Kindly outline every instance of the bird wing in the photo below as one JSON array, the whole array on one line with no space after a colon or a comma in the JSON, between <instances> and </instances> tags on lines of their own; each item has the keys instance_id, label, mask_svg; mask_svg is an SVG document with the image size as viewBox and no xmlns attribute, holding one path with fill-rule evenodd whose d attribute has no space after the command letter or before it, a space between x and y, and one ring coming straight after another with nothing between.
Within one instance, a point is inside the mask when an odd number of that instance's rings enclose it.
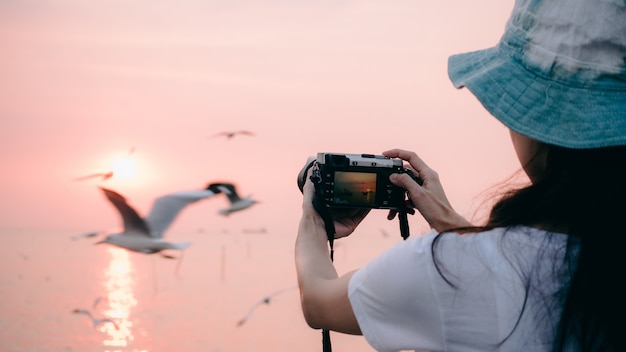
<instances>
[{"instance_id":1,"label":"bird wing","mask_svg":"<svg viewBox=\"0 0 626 352\"><path fill-rule=\"evenodd\" d=\"M291 286L293 287L289 287L278 290L266 296L260 300L254 303L254 305L252 306L244 317L238 321L237 326L240 326L244 324L250 317L254 311L255 310L260 306L266 304L266 305L270 303L271 299L275 296L282 293L293 290L297 288L297 286Z\"/></svg>"},{"instance_id":2,"label":"bird wing","mask_svg":"<svg viewBox=\"0 0 626 352\"><path fill-rule=\"evenodd\" d=\"M244 210L252 206L257 203L256 201L248 198L244 198L246 199L241 199L235 202L231 203L230 207L221 210L222 215L223 214L227 213L231 213Z\"/></svg>"},{"instance_id":3,"label":"bird wing","mask_svg":"<svg viewBox=\"0 0 626 352\"><path fill-rule=\"evenodd\" d=\"M210 197L216 194L214 191L206 189L204 190L196 190L176 192L162 196L156 199L149 214L145 219L152 232L150 237L157 238L162 238L165 232L183 208L192 203L202 199Z\"/></svg>"},{"instance_id":4,"label":"bird wing","mask_svg":"<svg viewBox=\"0 0 626 352\"><path fill-rule=\"evenodd\" d=\"M228 199L231 204L241 201L241 199L236 190L234 186L235 185L226 185L223 187L227 187L229 191L229 193L224 192L227 195Z\"/></svg>"},{"instance_id":5,"label":"bird wing","mask_svg":"<svg viewBox=\"0 0 626 352\"><path fill-rule=\"evenodd\" d=\"M150 235L150 231L146 223L131 206L128 205L125 198L120 194L114 191L107 189L101 187L107 198L116 208L119 212L123 220L124 232L149 236Z\"/></svg>"},{"instance_id":6,"label":"bird wing","mask_svg":"<svg viewBox=\"0 0 626 352\"><path fill-rule=\"evenodd\" d=\"M79 309L77 308L72 311L72 312L76 314L83 314L87 316L91 319L93 320L93 316L92 316L91 312L85 309Z\"/></svg>"},{"instance_id":7,"label":"bird wing","mask_svg":"<svg viewBox=\"0 0 626 352\"><path fill-rule=\"evenodd\" d=\"M94 309L94 311L100 302L101 302L102 298L101 296L100 296L96 298L92 304L92 309Z\"/></svg>"},{"instance_id":8,"label":"bird wing","mask_svg":"<svg viewBox=\"0 0 626 352\"><path fill-rule=\"evenodd\" d=\"M98 236L101 232L87 232L89 233L85 233L78 235L77 235L70 237L74 240L76 240L82 238L89 238Z\"/></svg>"},{"instance_id":9,"label":"bird wing","mask_svg":"<svg viewBox=\"0 0 626 352\"><path fill-rule=\"evenodd\" d=\"M241 326L242 325L249 319L256 308L263 304L268 304L262 300L261 301L255 302L255 303L249 310L244 317L240 319L237 323L237 326Z\"/></svg>"},{"instance_id":10,"label":"bird wing","mask_svg":"<svg viewBox=\"0 0 626 352\"><path fill-rule=\"evenodd\" d=\"M77 181L81 181L93 178L100 177L104 179L102 180L105 180L113 176L113 172L107 172L105 173L95 173L80 177L75 178L74 180Z\"/></svg>"},{"instance_id":11,"label":"bird wing","mask_svg":"<svg viewBox=\"0 0 626 352\"><path fill-rule=\"evenodd\" d=\"M206 188L204 189L210 190L216 193L222 193L229 194L233 192L234 190L234 185L233 185L229 183L218 182L215 182L208 184Z\"/></svg>"},{"instance_id":12,"label":"bird wing","mask_svg":"<svg viewBox=\"0 0 626 352\"><path fill-rule=\"evenodd\" d=\"M109 323L113 324L116 330L118 330L120 329L118 324L113 320L109 318L100 318L102 319L97 319L93 320L94 324L95 328L96 327L105 323Z\"/></svg>"},{"instance_id":13,"label":"bird wing","mask_svg":"<svg viewBox=\"0 0 626 352\"><path fill-rule=\"evenodd\" d=\"M229 199L230 203L236 202L241 199L237 193L235 185L230 183L210 183L206 189L210 190L216 193L224 193Z\"/></svg>"},{"instance_id":14,"label":"bird wing","mask_svg":"<svg viewBox=\"0 0 626 352\"><path fill-rule=\"evenodd\" d=\"M215 138L220 136L224 136L229 137L230 135L230 133L228 132L220 132L215 134L214 133L211 137L211 138Z\"/></svg>"}]
</instances>

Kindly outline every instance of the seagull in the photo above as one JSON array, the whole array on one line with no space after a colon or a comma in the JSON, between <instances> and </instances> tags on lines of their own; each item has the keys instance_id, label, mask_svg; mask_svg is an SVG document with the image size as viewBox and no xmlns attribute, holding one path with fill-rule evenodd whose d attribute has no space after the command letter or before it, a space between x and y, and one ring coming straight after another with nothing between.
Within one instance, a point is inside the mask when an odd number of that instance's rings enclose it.
<instances>
[{"instance_id":1,"label":"seagull","mask_svg":"<svg viewBox=\"0 0 626 352\"><path fill-rule=\"evenodd\" d=\"M217 193L224 193L227 197L230 203L230 207L219 211L219 215L227 216L234 212L240 211L246 209L259 202L253 199L249 196L242 198L239 196L234 185L230 183L211 183L205 189Z\"/></svg>"},{"instance_id":2,"label":"seagull","mask_svg":"<svg viewBox=\"0 0 626 352\"><path fill-rule=\"evenodd\" d=\"M76 181L82 181L93 178L101 178L101 181L104 181L112 177L113 177L113 171L108 171L110 172L96 173L95 173L80 177L73 179Z\"/></svg>"},{"instance_id":3,"label":"seagull","mask_svg":"<svg viewBox=\"0 0 626 352\"><path fill-rule=\"evenodd\" d=\"M99 296L95 298L93 303L92 304L92 309L94 309L94 311L99 304L105 297Z\"/></svg>"},{"instance_id":4,"label":"seagull","mask_svg":"<svg viewBox=\"0 0 626 352\"><path fill-rule=\"evenodd\" d=\"M248 229L246 228L241 231L244 233L252 234L259 233L267 233L267 232L266 228L262 227L263 228L255 229Z\"/></svg>"},{"instance_id":5,"label":"seagull","mask_svg":"<svg viewBox=\"0 0 626 352\"><path fill-rule=\"evenodd\" d=\"M91 238L96 237L101 233L99 232L87 232L89 233L85 233L78 235L72 236L71 239L73 240L77 240L81 238Z\"/></svg>"},{"instance_id":6,"label":"seagull","mask_svg":"<svg viewBox=\"0 0 626 352\"><path fill-rule=\"evenodd\" d=\"M78 181L82 181L94 178L101 178L101 181L105 181L113 177L115 172L111 171L107 171L109 172L103 172L90 174L85 176L78 177L73 180ZM128 155L132 155L135 151L136 150L136 146L131 146L131 147L128 152Z\"/></svg>"},{"instance_id":7,"label":"seagull","mask_svg":"<svg viewBox=\"0 0 626 352\"><path fill-rule=\"evenodd\" d=\"M296 286L291 286L293 287L284 288L264 297L264 298L257 302L253 305L245 316L237 322L237 326L240 326L244 324L250 317L256 308L260 307L259 306L264 304L269 305L270 302L272 298L279 294L296 289L298 287Z\"/></svg>"},{"instance_id":8,"label":"seagull","mask_svg":"<svg viewBox=\"0 0 626 352\"><path fill-rule=\"evenodd\" d=\"M213 134L213 138L221 136L225 136L227 139L231 139L237 135L245 135L254 136L255 134L249 131L245 130L240 130L236 131L231 131L221 132L214 135Z\"/></svg>"},{"instance_id":9,"label":"seagull","mask_svg":"<svg viewBox=\"0 0 626 352\"><path fill-rule=\"evenodd\" d=\"M164 195L155 199L150 212L147 217L141 218L135 209L131 207L123 196L116 192L105 188L99 187L104 193L107 198L119 212L123 221L123 232L110 234L103 240L95 243L99 244L106 243L132 251L147 254L158 253L166 249L185 250L191 243L175 243L163 241L163 235L183 208L192 203L217 194L210 190L200 190L182 191ZM161 253L166 259L171 257Z\"/></svg>"},{"instance_id":10,"label":"seagull","mask_svg":"<svg viewBox=\"0 0 626 352\"><path fill-rule=\"evenodd\" d=\"M75 309L71 312L77 314L83 314L90 318L92 322L94 328L95 328L102 324L107 323L112 323L115 327L118 331L119 330L119 326L112 319L108 318L104 318L98 319L94 318L89 310L83 309Z\"/></svg>"}]
</instances>

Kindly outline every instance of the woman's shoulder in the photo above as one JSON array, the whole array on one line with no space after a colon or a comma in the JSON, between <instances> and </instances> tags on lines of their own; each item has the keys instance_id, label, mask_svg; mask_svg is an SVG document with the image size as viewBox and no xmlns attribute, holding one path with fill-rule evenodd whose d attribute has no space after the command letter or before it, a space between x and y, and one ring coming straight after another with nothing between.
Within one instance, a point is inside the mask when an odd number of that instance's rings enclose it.
<instances>
[{"instance_id":1,"label":"woman's shoulder","mask_svg":"<svg viewBox=\"0 0 626 352\"><path fill-rule=\"evenodd\" d=\"M434 230L424 235L437 237L437 241L465 242L470 243L479 243L500 242L504 239L520 242L531 243L545 242L548 239L567 240L568 234L559 233L522 225L507 227L501 227L472 232L460 232L450 231L438 233Z\"/></svg>"},{"instance_id":2,"label":"woman's shoulder","mask_svg":"<svg viewBox=\"0 0 626 352\"><path fill-rule=\"evenodd\" d=\"M423 250L425 247L436 252L438 257L442 260L449 260L456 261L464 257L481 258L488 261L499 261L504 257L515 257L519 255L526 257L547 251L554 252L564 248L568 238L566 234L557 233L526 226L507 227L495 228L477 232L461 233L452 231L440 233L433 231L428 232L421 236L416 236L414 246Z\"/></svg>"}]
</instances>

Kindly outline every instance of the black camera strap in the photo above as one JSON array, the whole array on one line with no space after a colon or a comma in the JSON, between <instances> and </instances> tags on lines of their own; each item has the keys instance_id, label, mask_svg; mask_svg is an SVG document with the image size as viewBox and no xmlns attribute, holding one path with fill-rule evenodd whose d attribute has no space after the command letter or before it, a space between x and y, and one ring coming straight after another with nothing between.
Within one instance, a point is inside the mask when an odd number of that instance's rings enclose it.
<instances>
[{"instance_id":1,"label":"black camera strap","mask_svg":"<svg viewBox=\"0 0 626 352\"><path fill-rule=\"evenodd\" d=\"M324 222L328 240L330 248L330 255L331 261L333 261L334 247L333 249L335 231L334 222L331 215L329 208L322 204L315 198L312 203L314 208L322 218Z\"/></svg>"},{"instance_id":2,"label":"black camera strap","mask_svg":"<svg viewBox=\"0 0 626 352\"><path fill-rule=\"evenodd\" d=\"M415 212L415 210L407 207L398 211L398 217L400 225L400 232L403 239L404 240L406 240L410 235L409 231L408 218L407 214L409 214L413 215Z\"/></svg>"},{"instance_id":3,"label":"black camera strap","mask_svg":"<svg viewBox=\"0 0 626 352\"><path fill-rule=\"evenodd\" d=\"M334 260L334 250L335 228L331 213L329 208L320 202L318 197L314 197L312 204L315 209L323 220L325 225L325 228L329 245L330 251L329 255L332 263ZM405 206L403 209L398 210L398 217L400 224L400 230L403 240L406 240L409 236L409 230L407 214L414 214L415 210ZM332 348L330 338L330 331L326 329L322 329L322 336L323 352L332 352ZM320 171L315 166L310 177L311 181L316 185L316 192L317 190L317 185L321 180Z\"/></svg>"},{"instance_id":4,"label":"black camera strap","mask_svg":"<svg viewBox=\"0 0 626 352\"><path fill-rule=\"evenodd\" d=\"M335 230L334 223L329 208L322 204L315 198L312 203L314 208L322 218L324 222L330 249L330 257L332 263L334 260L334 240ZM400 229L403 240L406 240L409 236L409 230L407 213L413 214L415 210L408 208L398 211L398 216L400 224ZM322 338L323 352L332 352L332 349L330 337L330 331L326 329L322 329Z\"/></svg>"}]
</instances>

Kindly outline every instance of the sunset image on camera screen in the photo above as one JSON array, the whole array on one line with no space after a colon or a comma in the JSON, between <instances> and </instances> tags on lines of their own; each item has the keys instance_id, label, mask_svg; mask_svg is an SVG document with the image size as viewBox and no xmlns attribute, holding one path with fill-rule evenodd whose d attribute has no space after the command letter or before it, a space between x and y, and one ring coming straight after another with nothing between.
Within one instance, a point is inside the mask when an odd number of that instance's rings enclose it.
<instances>
[{"instance_id":1,"label":"sunset image on camera screen","mask_svg":"<svg viewBox=\"0 0 626 352\"><path fill-rule=\"evenodd\" d=\"M334 179L334 203L339 205L343 204L358 205L368 205L375 204L376 198L376 183L377 173L350 172L336 171Z\"/></svg>"}]
</instances>

